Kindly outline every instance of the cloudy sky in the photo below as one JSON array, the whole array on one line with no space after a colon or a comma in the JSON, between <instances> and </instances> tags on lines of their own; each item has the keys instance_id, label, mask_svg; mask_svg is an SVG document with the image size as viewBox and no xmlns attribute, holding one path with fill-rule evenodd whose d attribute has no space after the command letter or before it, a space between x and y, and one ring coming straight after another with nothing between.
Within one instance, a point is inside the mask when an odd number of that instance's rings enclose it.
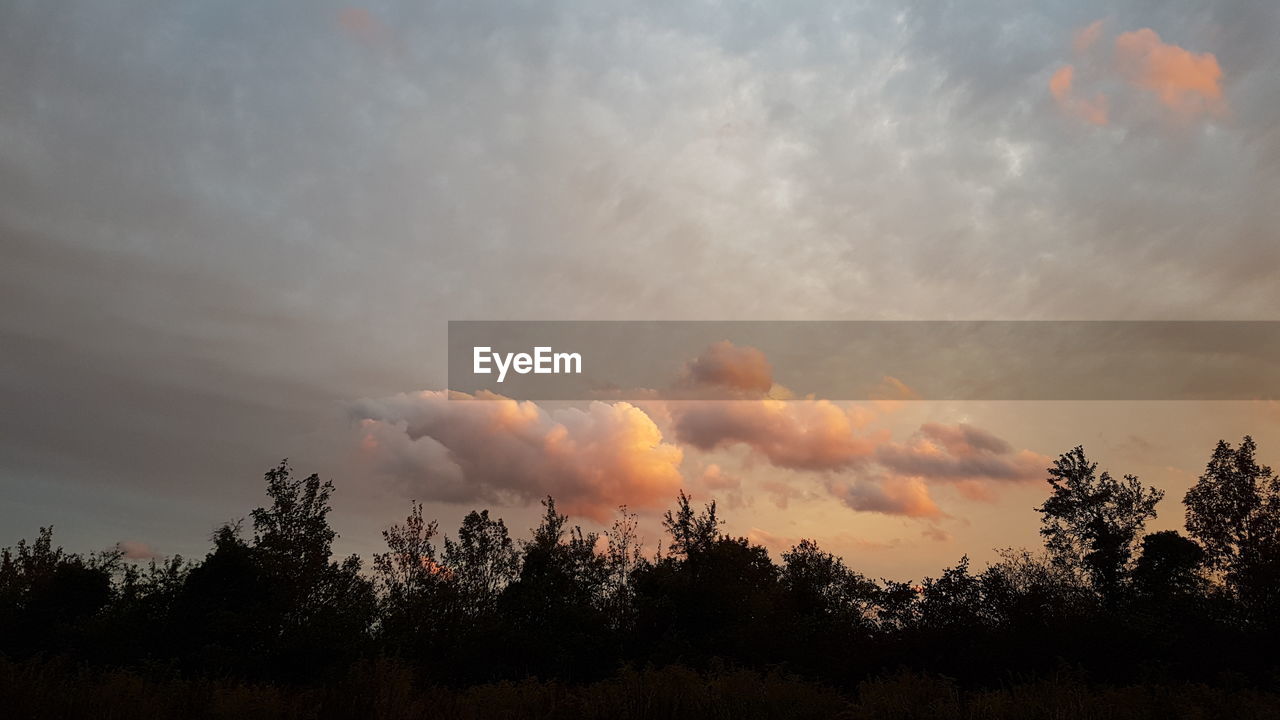
<instances>
[{"instance_id":1,"label":"cloudy sky","mask_svg":"<svg viewBox=\"0 0 1280 720\"><path fill-rule=\"evenodd\" d=\"M0 12L0 546L52 522L66 545L85 550L127 541L135 552L203 554L212 528L259 503L262 472L283 456L338 483L335 519L344 550L376 551L378 531L420 497L448 528L471 506L490 505L522 532L538 497L552 491L590 528L624 502L652 521L679 487L722 502L732 530L775 548L812 536L870 574L917 578L966 553L985 560L995 547L1033 544L1045 459L1080 443L1114 472L1133 472L1169 491L1159 526L1180 524L1178 501L1218 438L1254 433L1264 459L1280 464L1280 411L1266 403L739 403L723 405L453 403L445 400L445 322L451 319L1277 319L1280 203L1280 7L1273 2L646 3L578 2L121 2L8 0Z\"/></svg>"}]
</instances>

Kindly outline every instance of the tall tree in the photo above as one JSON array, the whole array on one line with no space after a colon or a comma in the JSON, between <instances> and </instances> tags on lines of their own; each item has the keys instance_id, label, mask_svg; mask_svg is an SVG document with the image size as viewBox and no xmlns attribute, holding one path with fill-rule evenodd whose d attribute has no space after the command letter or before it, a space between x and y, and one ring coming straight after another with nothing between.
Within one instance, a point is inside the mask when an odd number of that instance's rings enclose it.
<instances>
[{"instance_id":1,"label":"tall tree","mask_svg":"<svg viewBox=\"0 0 1280 720\"><path fill-rule=\"evenodd\" d=\"M438 535L437 522L424 520L422 504L413 501L410 513L403 524L395 524L382 532L388 551L373 555L373 569L382 612L380 629L383 640L395 651L426 649L433 643L425 636L440 627L448 616L452 574L439 563L433 539Z\"/></svg>"},{"instance_id":2,"label":"tall tree","mask_svg":"<svg viewBox=\"0 0 1280 720\"><path fill-rule=\"evenodd\" d=\"M1097 591L1105 597L1112 598L1126 578L1135 545L1148 520L1156 517L1155 507L1163 497L1164 492L1153 487L1144 487L1136 476L1128 475L1117 481L1107 472L1097 473L1097 463L1089 461L1082 447L1078 446L1059 457L1048 470L1051 495L1037 510L1042 514L1041 532L1052 560L1063 567L1073 567L1083 571Z\"/></svg>"},{"instance_id":3,"label":"tall tree","mask_svg":"<svg viewBox=\"0 0 1280 720\"><path fill-rule=\"evenodd\" d=\"M677 507L674 513L669 510L664 514L663 525L671 537L669 550L678 556L687 557L709 550L721 537L720 528L724 521L718 518L716 502L712 500L699 512L693 511L691 498L681 489L677 501Z\"/></svg>"},{"instance_id":4,"label":"tall tree","mask_svg":"<svg viewBox=\"0 0 1280 720\"><path fill-rule=\"evenodd\" d=\"M471 511L462 521L456 541L446 538L444 544L443 562L456 579L467 612L474 616L491 612L504 588L518 576L520 564L519 556L505 524L501 519L491 519L487 510Z\"/></svg>"},{"instance_id":5,"label":"tall tree","mask_svg":"<svg viewBox=\"0 0 1280 720\"><path fill-rule=\"evenodd\" d=\"M1221 575L1230 587L1251 603L1272 592L1280 563L1280 481L1268 466L1257 464L1256 443L1247 435L1236 449L1223 440L1217 444L1203 474L1185 496L1187 530L1204 548L1207 564Z\"/></svg>"},{"instance_id":6,"label":"tall tree","mask_svg":"<svg viewBox=\"0 0 1280 720\"><path fill-rule=\"evenodd\" d=\"M265 561L303 581L309 580L324 569L328 562L336 533L328 524L329 504L334 488L331 481L321 481L317 473L302 479L294 479L287 459L265 473L266 491L271 503L269 507L260 507L250 512L254 528L254 545L263 555Z\"/></svg>"},{"instance_id":7,"label":"tall tree","mask_svg":"<svg viewBox=\"0 0 1280 720\"><path fill-rule=\"evenodd\" d=\"M1133 577L1137 588L1149 598L1185 598L1198 595L1203 591L1205 580L1201 570L1205 555L1203 549L1194 541L1173 530L1166 530L1148 534L1142 540L1142 552L1134 566Z\"/></svg>"},{"instance_id":8,"label":"tall tree","mask_svg":"<svg viewBox=\"0 0 1280 720\"><path fill-rule=\"evenodd\" d=\"M618 508L619 514L612 525L604 534L607 541L604 557L606 576L604 591L604 605L610 621L615 629L628 627L633 619L635 586L634 575L644 562L638 531L638 516L623 505Z\"/></svg>"},{"instance_id":9,"label":"tall tree","mask_svg":"<svg viewBox=\"0 0 1280 720\"><path fill-rule=\"evenodd\" d=\"M331 481L321 481L316 473L301 479L294 478L289 463L285 460L264 475L270 505L254 509L251 514L254 529L253 558L262 568L279 619L277 634L277 652L288 658L306 657L327 648L353 653L359 648L372 624L375 601L372 584L361 572L361 559L354 554L340 562L331 560L333 540L338 536L327 521L334 487Z\"/></svg>"},{"instance_id":10,"label":"tall tree","mask_svg":"<svg viewBox=\"0 0 1280 720\"><path fill-rule=\"evenodd\" d=\"M848 568L842 559L821 549L814 540L803 539L782 555L783 565L780 581L795 611L802 616L822 618L851 626L867 625L873 612L873 604L879 591L876 584L862 575Z\"/></svg>"},{"instance_id":11,"label":"tall tree","mask_svg":"<svg viewBox=\"0 0 1280 720\"><path fill-rule=\"evenodd\" d=\"M554 499L548 496L543 502L545 512L531 539L522 544L522 557L518 579L506 587L499 601L500 612L509 629L506 639L518 672L529 673L548 671L563 678L601 672L600 653L607 639L601 600L606 576L604 560L594 551L599 536L568 525L568 518L558 512Z\"/></svg>"}]
</instances>

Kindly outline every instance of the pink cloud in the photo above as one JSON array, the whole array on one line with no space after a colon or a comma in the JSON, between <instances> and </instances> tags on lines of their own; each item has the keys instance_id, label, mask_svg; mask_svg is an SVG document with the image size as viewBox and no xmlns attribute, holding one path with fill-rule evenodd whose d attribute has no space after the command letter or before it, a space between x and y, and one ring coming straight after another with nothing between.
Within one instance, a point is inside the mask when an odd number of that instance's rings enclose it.
<instances>
[{"instance_id":1,"label":"pink cloud","mask_svg":"<svg viewBox=\"0 0 1280 720\"><path fill-rule=\"evenodd\" d=\"M862 435L857 431L869 420L866 409L858 407L845 408L824 400L781 401L777 400L676 403L670 409L677 441L705 451L743 443L776 467L801 470L837 470L849 468L873 456L879 437Z\"/></svg>"},{"instance_id":2,"label":"pink cloud","mask_svg":"<svg viewBox=\"0 0 1280 720\"><path fill-rule=\"evenodd\" d=\"M1104 21L1098 20L1075 32L1072 44L1077 62L1059 67L1049 79L1049 90L1057 105L1066 113L1094 125L1108 125L1112 98L1122 107L1137 107L1142 95L1120 92L1125 85L1151 94L1164 107L1184 118L1223 114L1226 110L1222 87L1222 70L1213 52L1195 53L1175 44L1164 42L1154 30L1146 28L1122 33L1115 38L1111 57L1099 50ZM1088 69L1083 82L1093 92L1081 92L1078 66ZM1110 97L1101 90L1108 89Z\"/></svg>"},{"instance_id":3,"label":"pink cloud","mask_svg":"<svg viewBox=\"0 0 1280 720\"><path fill-rule=\"evenodd\" d=\"M985 431L966 424L951 426L928 423L923 425L906 444L883 444L877 448L876 459L879 464L898 474L928 478L937 481L966 481L985 480L1018 482L1040 480L1049 459L1029 451L1017 452L1005 441Z\"/></svg>"},{"instance_id":4,"label":"pink cloud","mask_svg":"<svg viewBox=\"0 0 1280 720\"><path fill-rule=\"evenodd\" d=\"M159 557L157 553L145 542L134 540L124 540L117 543L117 549L122 553L125 558L141 560L153 559Z\"/></svg>"},{"instance_id":5,"label":"pink cloud","mask_svg":"<svg viewBox=\"0 0 1280 720\"><path fill-rule=\"evenodd\" d=\"M1191 115L1221 112L1224 108L1221 83L1222 71L1214 53L1193 53L1177 45L1163 42L1156 32L1146 27L1135 31L1123 33L1116 38L1115 51L1118 72L1131 84L1154 93L1164 105L1182 114Z\"/></svg>"},{"instance_id":6,"label":"pink cloud","mask_svg":"<svg viewBox=\"0 0 1280 720\"><path fill-rule=\"evenodd\" d=\"M1072 115L1091 124L1100 126L1108 124L1108 100L1102 93L1096 93L1092 99L1079 97L1074 91L1075 68L1071 65L1064 65L1052 75L1049 82L1050 91L1060 108Z\"/></svg>"},{"instance_id":7,"label":"pink cloud","mask_svg":"<svg viewBox=\"0 0 1280 720\"><path fill-rule=\"evenodd\" d=\"M936 526L928 526L921 532L922 536L930 540L937 542L949 542L953 539L950 533Z\"/></svg>"},{"instance_id":8,"label":"pink cloud","mask_svg":"<svg viewBox=\"0 0 1280 720\"><path fill-rule=\"evenodd\" d=\"M1073 48L1077 54L1082 54L1086 53L1096 44L1102 33L1104 24L1104 20L1100 19L1076 31L1073 37Z\"/></svg>"},{"instance_id":9,"label":"pink cloud","mask_svg":"<svg viewBox=\"0 0 1280 720\"><path fill-rule=\"evenodd\" d=\"M701 476L702 484L707 488L711 490L717 490L734 489L740 487L741 483L740 479L723 471L720 465L713 463L704 468Z\"/></svg>"},{"instance_id":10,"label":"pink cloud","mask_svg":"<svg viewBox=\"0 0 1280 720\"><path fill-rule=\"evenodd\" d=\"M769 392L773 385L773 369L763 352L753 347L737 346L726 340L712 344L701 355L685 364L684 372L686 383L699 386L714 387L763 395Z\"/></svg>"},{"instance_id":11,"label":"pink cloud","mask_svg":"<svg viewBox=\"0 0 1280 720\"><path fill-rule=\"evenodd\" d=\"M832 478L828 480L827 487L831 494L853 510L918 518L942 518L947 516L936 504L925 482L920 477L886 476L877 479L855 478Z\"/></svg>"},{"instance_id":12,"label":"pink cloud","mask_svg":"<svg viewBox=\"0 0 1280 720\"><path fill-rule=\"evenodd\" d=\"M531 402L522 402L490 396L480 403L461 393L423 392L358 402L353 414L361 421L362 449L379 470L411 484L418 497L458 502L477 500L530 502L550 493L567 512L605 522L620 503L636 508L663 508L683 485L679 467L684 456L679 446L664 442L660 430L642 410L627 403L591 403L586 409L566 408L549 412Z\"/></svg>"}]
</instances>

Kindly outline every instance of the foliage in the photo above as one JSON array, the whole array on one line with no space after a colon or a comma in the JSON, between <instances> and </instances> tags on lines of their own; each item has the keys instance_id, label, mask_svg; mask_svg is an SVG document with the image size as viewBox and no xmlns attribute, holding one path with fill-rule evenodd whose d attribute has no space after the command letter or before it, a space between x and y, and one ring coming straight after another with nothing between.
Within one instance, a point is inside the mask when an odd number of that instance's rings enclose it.
<instances>
[{"instance_id":1,"label":"foliage","mask_svg":"<svg viewBox=\"0 0 1280 720\"><path fill-rule=\"evenodd\" d=\"M1247 435L1236 449L1223 440L1217 444L1204 472L1183 499L1187 510L1187 529L1203 549L1208 567L1220 576L1243 603L1247 612L1257 615L1265 615L1277 605L1276 589L1280 579L1280 480L1268 466L1258 464L1255 458L1256 443Z\"/></svg>"},{"instance_id":2,"label":"foliage","mask_svg":"<svg viewBox=\"0 0 1280 720\"><path fill-rule=\"evenodd\" d=\"M1051 495L1037 510L1042 514L1042 533L1052 561L1064 567L1077 568L1086 574L1096 589L1107 599L1114 599L1127 578L1134 545L1148 520L1156 516L1155 507L1163 497L1164 492L1153 487L1143 487L1137 477L1128 474L1118 481L1107 472L1097 473L1097 464L1088 459L1082 447L1078 446L1060 456L1048 470Z\"/></svg>"},{"instance_id":3,"label":"foliage","mask_svg":"<svg viewBox=\"0 0 1280 720\"><path fill-rule=\"evenodd\" d=\"M1077 448L1059 458L1047 475L1051 494L1041 507L1045 550L1009 549L981 570L966 557L922 581L871 581L810 539L801 540L774 561L765 547L727 533L713 500L698 508L684 491L663 518L666 552L645 553L636 515L624 508L603 534L582 530L546 498L538 525L521 541L485 509L466 514L455 536L444 535L419 502L383 534L386 545L366 573L358 557L335 559L329 518L334 486L314 475L298 479L284 461L263 476L268 502L251 512L252 533L231 522L217 529L206 557L128 562L118 550L82 556L56 547L51 528L0 552L0 655L8 657L0 687L21 708L34 707L20 683L80 682L84 690L67 703L118 702L143 714L192 714L195 707L253 714L253 707L275 707L303 717L334 707L353 717L484 716L479 707L504 707L511 716L605 716L610 708L635 717L709 714L732 706L737 716L957 717L1044 716L1051 696L1099 709L1099 697L1163 717L1159 692L1185 693L1192 703L1215 695L1192 682L1231 688L1270 687L1280 672L1271 650L1280 636L1271 580L1277 557L1277 481L1247 437L1238 449L1220 442L1201 480L1187 495L1189 537L1170 530L1141 534L1161 495L1130 477L1116 482ZM1030 696L1001 686L1014 677ZM1065 667L1078 679L1060 682Z\"/></svg>"}]
</instances>

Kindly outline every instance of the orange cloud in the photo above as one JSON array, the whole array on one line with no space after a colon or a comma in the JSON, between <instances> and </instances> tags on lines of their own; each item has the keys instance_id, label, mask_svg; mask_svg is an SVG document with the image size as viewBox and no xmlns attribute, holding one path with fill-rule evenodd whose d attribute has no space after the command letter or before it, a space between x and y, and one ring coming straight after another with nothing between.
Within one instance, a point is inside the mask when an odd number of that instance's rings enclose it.
<instances>
[{"instance_id":1,"label":"orange cloud","mask_svg":"<svg viewBox=\"0 0 1280 720\"><path fill-rule=\"evenodd\" d=\"M1050 91L1058 105L1066 112L1088 123L1099 126L1108 124L1108 102L1106 96L1099 92L1094 96L1092 100L1080 97L1073 91L1075 68L1071 65L1064 65L1052 75L1049 82Z\"/></svg>"},{"instance_id":2,"label":"orange cloud","mask_svg":"<svg viewBox=\"0 0 1280 720\"><path fill-rule=\"evenodd\" d=\"M883 468L899 475L952 484L964 496L970 499L989 501L995 498L994 488L996 484L1034 482L1043 478L1049 459L1039 454L1025 450L1016 452L1009 443L985 431L966 424L950 426L926 422L908 442L884 444L877 449L875 461Z\"/></svg>"},{"instance_id":3,"label":"orange cloud","mask_svg":"<svg viewBox=\"0 0 1280 720\"><path fill-rule=\"evenodd\" d=\"M947 516L935 503L926 484L920 477L889 476L878 479L828 480L827 489L846 505L854 510L918 518L942 518Z\"/></svg>"},{"instance_id":4,"label":"orange cloud","mask_svg":"<svg viewBox=\"0 0 1280 720\"><path fill-rule=\"evenodd\" d=\"M481 403L464 394L428 391L357 403L353 414L361 420L362 446L377 469L411 484L420 498L459 502L476 500L529 502L550 493L567 512L605 522L620 503L636 508L664 507L683 484L679 468L684 454L678 446L664 442L660 430L642 410L627 403L591 403L586 409L566 408L549 412L531 402L521 402L490 395Z\"/></svg>"},{"instance_id":5,"label":"orange cloud","mask_svg":"<svg viewBox=\"0 0 1280 720\"><path fill-rule=\"evenodd\" d=\"M921 534L926 538L938 542L950 542L952 538L951 534L940 528L935 526L931 526L924 529Z\"/></svg>"},{"instance_id":6,"label":"orange cloud","mask_svg":"<svg viewBox=\"0 0 1280 720\"><path fill-rule=\"evenodd\" d=\"M763 352L753 347L740 347L726 340L712 344L699 356L685 365L684 371L686 384L716 387L737 391L744 391L761 395L768 393L773 386L772 367Z\"/></svg>"},{"instance_id":7,"label":"orange cloud","mask_svg":"<svg viewBox=\"0 0 1280 720\"><path fill-rule=\"evenodd\" d=\"M857 407L843 408L825 400L784 401L776 400L677 403L670 407L677 440L702 450L711 450L744 443L777 467L801 470L833 470L846 469L871 456L880 438L860 435L858 430L869 420L866 409Z\"/></svg>"},{"instance_id":8,"label":"orange cloud","mask_svg":"<svg viewBox=\"0 0 1280 720\"><path fill-rule=\"evenodd\" d=\"M1122 33L1115 38L1113 57L1105 57L1096 50L1103 31L1103 20L1098 20L1075 32L1072 44L1078 62L1088 70L1087 85L1120 87L1121 83L1153 94L1163 106L1186 118L1208 114L1221 114L1226 108L1222 88L1222 69L1213 53L1193 53L1177 45L1164 42L1154 30L1147 28ZM1108 124L1111 100L1099 90L1088 97L1078 89L1077 64L1066 64L1056 70L1049 80L1049 90L1057 104L1064 112L1095 125ZM1119 103L1132 102L1131 94L1111 93Z\"/></svg>"},{"instance_id":9,"label":"orange cloud","mask_svg":"<svg viewBox=\"0 0 1280 720\"><path fill-rule=\"evenodd\" d=\"M1077 54L1082 54L1086 53L1094 46L1101 35L1103 28L1104 20L1100 19L1076 31L1073 38L1073 48Z\"/></svg>"},{"instance_id":10,"label":"orange cloud","mask_svg":"<svg viewBox=\"0 0 1280 720\"><path fill-rule=\"evenodd\" d=\"M1163 104L1178 112L1190 115L1221 112L1224 108L1221 88L1222 71L1216 58L1212 53L1195 54L1179 46L1163 42L1156 32L1147 27L1135 31L1123 33L1116 38L1115 49L1118 72L1131 84L1155 93Z\"/></svg>"},{"instance_id":11,"label":"orange cloud","mask_svg":"<svg viewBox=\"0 0 1280 720\"><path fill-rule=\"evenodd\" d=\"M707 452L743 444L774 467L803 471L842 474L824 479L828 491L852 509L913 517L940 517L944 515L929 493L927 483L947 483L969 499L991 500L998 485L1039 480L1049 460L1033 451L1016 451L1009 443L981 429L965 424L950 426L926 422L906 443L893 442L886 431L865 432L861 429L869 421L866 408L840 406L824 400L781 401L759 400L753 401L682 403L671 406L676 441ZM800 493L785 479L772 479L760 486L780 508Z\"/></svg>"},{"instance_id":12,"label":"orange cloud","mask_svg":"<svg viewBox=\"0 0 1280 720\"><path fill-rule=\"evenodd\" d=\"M826 491L854 510L926 518L946 517L930 495L927 483L948 482L969 498L989 497L991 484L1039 477L1048 460L1030 451L1015 452L1010 443L970 425L923 424L906 443L895 443L887 430L867 430L878 413L865 405L843 404L812 398L788 401L762 394L780 392L763 352L720 341L685 366L684 383L740 390L739 400L645 401L642 408L626 402L592 402L586 409L564 408L549 412L532 402L519 402L486 391L474 397L462 393L424 392L358 402L352 414L362 423L361 451L380 471L413 484L417 497L458 502L480 499L529 502L550 493L568 510L603 522L618 504L642 508L662 508L684 483L681 471L683 445L707 452L742 446L775 468L822 474ZM716 464L707 464L691 478L696 489L725 492L732 504L742 504L743 484ZM781 507L810 493L786 477L774 476L755 485ZM899 380L886 376L876 406L882 412L915 393Z\"/></svg>"},{"instance_id":13,"label":"orange cloud","mask_svg":"<svg viewBox=\"0 0 1280 720\"><path fill-rule=\"evenodd\" d=\"M719 465L713 463L705 467L701 476L702 484L707 488L711 490L721 490L738 488L741 483L740 479L727 473L725 473Z\"/></svg>"},{"instance_id":14,"label":"orange cloud","mask_svg":"<svg viewBox=\"0 0 1280 720\"><path fill-rule=\"evenodd\" d=\"M142 560L159 558L159 555L146 543L141 541L131 540L126 540L116 543L117 550L122 553L125 558L130 559L140 559Z\"/></svg>"}]
</instances>

